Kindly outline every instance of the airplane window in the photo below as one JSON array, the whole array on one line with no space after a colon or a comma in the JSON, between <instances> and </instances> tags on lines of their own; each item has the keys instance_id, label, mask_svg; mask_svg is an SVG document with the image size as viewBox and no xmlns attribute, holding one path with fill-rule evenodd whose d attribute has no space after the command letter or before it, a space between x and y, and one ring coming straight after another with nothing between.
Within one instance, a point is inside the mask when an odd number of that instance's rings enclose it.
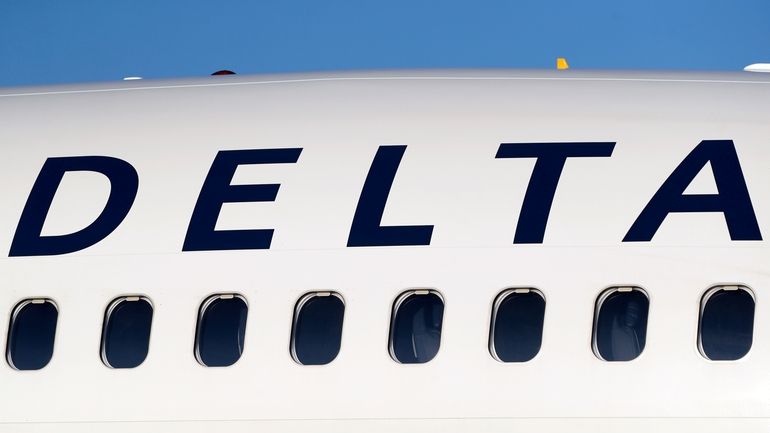
<instances>
[{"instance_id":1,"label":"airplane window","mask_svg":"<svg viewBox=\"0 0 770 433\"><path fill-rule=\"evenodd\" d=\"M149 347L149 342L153 312L153 307L148 298L137 296L128 296L115 299L107 308L104 321L101 350L102 361L108 366L114 368L133 368L139 366L146 358Z\"/></svg>"},{"instance_id":2,"label":"airplane window","mask_svg":"<svg viewBox=\"0 0 770 433\"><path fill-rule=\"evenodd\" d=\"M393 359L401 363L424 363L433 359L439 350L441 335L444 306L444 302L439 293L433 290L413 290L404 293L398 297L394 304L391 325L389 350Z\"/></svg>"},{"instance_id":3,"label":"airplane window","mask_svg":"<svg viewBox=\"0 0 770 433\"><path fill-rule=\"evenodd\" d=\"M490 352L495 359L502 362L525 362L534 358L539 351L541 346L545 307L545 300L541 292L533 289L511 289L503 292L497 297L493 308L490 341Z\"/></svg>"},{"instance_id":4,"label":"airplane window","mask_svg":"<svg viewBox=\"0 0 770 433\"><path fill-rule=\"evenodd\" d=\"M9 364L17 370L37 370L47 366L52 356L58 316L58 310L54 302L49 299L28 299L17 304L13 311L9 329L6 357Z\"/></svg>"},{"instance_id":5,"label":"airplane window","mask_svg":"<svg viewBox=\"0 0 770 433\"><path fill-rule=\"evenodd\" d=\"M212 296L205 300L200 308L196 333L195 350L196 359L204 366L219 367L232 365L239 359L243 351L246 321L248 312L248 308L245 298L236 294L223 294Z\"/></svg>"},{"instance_id":6,"label":"airplane window","mask_svg":"<svg viewBox=\"0 0 770 433\"><path fill-rule=\"evenodd\" d=\"M699 328L699 337L698 344L701 354L709 360L737 360L746 355L752 346L752 340L755 304L754 296L749 289L739 286L721 286L710 289L702 298Z\"/></svg>"},{"instance_id":7,"label":"airplane window","mask_svg":"<svg viewBox=\"0 0 770 433\"><path fill-rule=\"evenodd\" d=\"M631 361L640 355L644 349L646 341L646 333L649 305L649 300L646 294L642 289L633 287L616 287L605 291L597 298L593 336L593 347L595 355L604 361Z\"/></svg>"},{"instance_id":8,"label":"airplane window","mask_svg":"<svg viewBox=\"0 0 770 433\"><path fill-rule=\"evenodd\" d=\"M328 292L318 292L305 295L299 300L295 308L291 345L291 353L296 362L305 365L320 365L327 364L336 358L340 350L343 321L345 307L343 299L339 294Z\"/></svg>"}]
</instances>

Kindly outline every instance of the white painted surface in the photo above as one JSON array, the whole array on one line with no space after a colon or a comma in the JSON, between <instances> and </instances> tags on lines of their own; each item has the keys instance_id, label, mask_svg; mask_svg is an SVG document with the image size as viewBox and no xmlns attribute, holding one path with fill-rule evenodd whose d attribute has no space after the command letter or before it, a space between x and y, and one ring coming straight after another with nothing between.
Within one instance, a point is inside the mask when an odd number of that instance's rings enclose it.
<instances>
[{"instance_id":1,"label":"white painted surface","mask_svg":"<svg viewBox=\"0 0 770 433\"><path fill-rule=\"evenodd\" d=\"M43 371L19 372L0 362L0 431L491 431L665 431L770 430L770 304L764 300L770 283L768 242L731 242L722 214L672 214L650 243L622 244L621 239L662 182L702 139L734 139L763 236L770 237L770 79L760 75L611 74L496 71L492 72L404 73L294 77L216 77L178 82L125 82L52 89L0 89L0 251L7 252L29 191L47 156L106 155L128 160L141 176L138 197L126 220L111 236L87 250L59 257L0 258L0 322L6 326L12 307L24 297L46 296L56 300L60 313L53 359ZM298 163L241 167L233 183L282 183L276 203L225 204L217 228L275 228L271 250L181 253L181 247L201 185L218 150L303 147ZM616 141L613 157L568 159L559 184L542 245L512 245L515 224L535 160L493 158L501 142ZM431 246L346 249L346 241L361 188L378 145L407 144L383 219L385 225L435 224ZM696 344L699 299L708 288L718 283L748 285L757 297L753 349L737 362L709 362L699 355ZM590 351L593 304L601 290L614 285L638 285L651 296L646 351L628 363L603 363ZM537 358L522 365L494 361L487 349L491 304L500 290L516 286L539 288L547 298L543 345ZM434 361L423 365L399 365L388 356L387 339L391 303L404 289L435 287L446 300L441 350ZM289 340L293 306L302 293L313 290L337 290L346 300L342 347L338 358L328 366L300 366L290 359ZM247 297L250 306L244 355L232 368L204 368L192 356L197 307L210 293L235 291ZM156 306L149 355L144 364L134 370L112 370L99 361L99 341L104 310L113 298L128 294L146 294ZM109 185L96 174L65 177L47 222L45 234L66 233L88 224L104 206ZM708 178L694 186L699 192L714 192Z\"/></svg>"},{"instance_id":2,"label":"white painted surface","mask_svg":"<svg viewBox=\"0 0 770 433\"><path fill-rule=\"evenodd\" d=\"M746 66L743 71L752 72L759 72L770 73L770 63L757 63Z\"/></svg>"}]
</instances>

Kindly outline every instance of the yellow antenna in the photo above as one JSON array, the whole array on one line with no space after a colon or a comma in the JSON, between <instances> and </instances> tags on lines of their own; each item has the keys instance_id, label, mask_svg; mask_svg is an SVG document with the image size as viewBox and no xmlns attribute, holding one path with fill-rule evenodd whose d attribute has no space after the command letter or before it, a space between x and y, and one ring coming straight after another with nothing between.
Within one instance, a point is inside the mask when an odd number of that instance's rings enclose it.
<instances>
[{"instance_id":1,"label":"yellow antenna","mask_svg":"<svg viewBox=\"0 0 770 433\"><path fill-rule=\"evenodd\" d=\"M569 66L566 58L560 57L556 59L556 66L558 70L565 70L569 69Z\"/></svg>"}]
</instances>

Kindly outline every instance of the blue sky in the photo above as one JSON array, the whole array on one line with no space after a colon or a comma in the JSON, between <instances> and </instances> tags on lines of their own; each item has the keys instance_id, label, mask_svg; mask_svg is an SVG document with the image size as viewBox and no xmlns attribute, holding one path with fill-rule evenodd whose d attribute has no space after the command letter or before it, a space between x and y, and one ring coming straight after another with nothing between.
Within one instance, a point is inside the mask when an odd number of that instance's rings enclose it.
<instances>
[{"instance_id":1,"label":"blue sky","mask_svg":"<svg viewBox=\"0 0 770 433\"><path fill-rule=\"evenodd\" d=\"M471 68L498 67L552 68L557 56L566 56L573 68L737 70L752 62L770 62L770 0L593 0L477 0L473 1L371 0L251 0L122 0L0 0L0 86L110 80L135 75L151 78L202 76L222 68L248 73L397 68Z\"/></svg>"}]
</instances>

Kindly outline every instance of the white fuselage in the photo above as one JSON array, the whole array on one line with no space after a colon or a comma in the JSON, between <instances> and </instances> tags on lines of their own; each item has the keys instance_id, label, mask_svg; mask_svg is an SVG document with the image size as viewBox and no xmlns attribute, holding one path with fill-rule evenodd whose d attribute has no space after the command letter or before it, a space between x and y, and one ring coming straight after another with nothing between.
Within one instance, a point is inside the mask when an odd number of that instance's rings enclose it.
<instances>
[{"instance_id":1,"label":"white fuselage","mask_svg":"<svg viewBox=\"0 0 770 433\"><path fill-rule=\"evenodd\" d=\"M59 313L53 357L44 369L20 372L0 361L0 431L328 432L501 431L761 431L770 429L770 339L770 248L764 240L732 240L722 212L670 213L649 242L622 242L641 212L678 165L704 140L733 140L761 234L770 238L770 77L745 73L721 75L482 71L453 72L435 71L269 77L221 77L167 82L141 81L55 88L0 90L0 346L4 351L11 311L22 298L46 297L56 301ZM51 157L106 156L129 162L138 173L139 187L131 209L114 231L92 246L66 254L9 256L20 217L43 164ZM240 165L231 184L281 184L275 201L223 204L215 229L274 229L269 249L182 251L202 186L219 150L302 148L297 163ZM552 143L615 142L611 157L568 158L558 181L542 243L512 243L536 158L495 158L502 143ZM748 286L756 297L753 347L738 361L708 361L698 352L697 337L701 295L720 284ZM406 145L382 217L381 226L433 225L430 245L348 247L352 221L375 154L384 145ZM627 285L641 287L650 297L645 351L632 362L607 362L596 358L591 345L595 301L604 288ZM488 349L492 303L499 292L515 287L539 289L546 299L542 346L535 359L521 364L495 361ZM435 288L445 300L440 351L430 363L411 365L396 363L387 352L391 310L397 295L412 288ZM312 290L332 290L344 297L346 306L340 354L327 366L304 366L294 362L289 351L293 309L299 297ZM243 357L231 367L209 368L196 363L193 347L199 304L213 293L239 293L249 302ZM98 356L105 308L121 295L142 295L152 300L154 312L148 357L137 369L110 369ZM110 181L96 172L70 172L64 177L45 221L43 236L77 232L99 217L110 191ZM708 165L688 187L686 194L716 194L715 179Z\"/></svg>"}]
</instances>

